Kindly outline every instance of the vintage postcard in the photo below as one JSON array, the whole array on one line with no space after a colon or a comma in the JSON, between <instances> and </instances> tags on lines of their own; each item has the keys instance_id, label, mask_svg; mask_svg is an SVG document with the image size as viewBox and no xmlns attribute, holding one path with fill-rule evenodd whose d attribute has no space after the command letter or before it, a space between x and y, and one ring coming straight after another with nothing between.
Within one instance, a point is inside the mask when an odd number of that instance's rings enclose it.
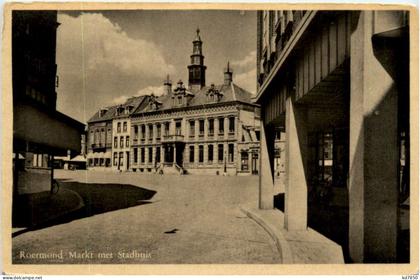
<instances>
[{"instance_id":1,"label":"vintage postcard","mask_svg":"<svg viewBox=\"0 0 420 280\"><path fill-rule=\"evenodd\" d=\"M3 48L2 207L3 268L6 274L388 274L418 277L418 14L415 7L378 5L197 4L97 3L9 3L4 6Z\"/></svg>"}]
</instances>

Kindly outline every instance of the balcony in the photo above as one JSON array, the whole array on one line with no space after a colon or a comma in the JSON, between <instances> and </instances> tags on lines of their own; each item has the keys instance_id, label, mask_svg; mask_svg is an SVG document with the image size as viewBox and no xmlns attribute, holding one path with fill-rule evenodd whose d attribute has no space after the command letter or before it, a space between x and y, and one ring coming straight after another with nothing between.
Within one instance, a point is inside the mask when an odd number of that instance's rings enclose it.
<instances>
[{"instance_id":1,"label":"balcony","mask_svg":"<svg viewBox=\"0 0 420 280\"><path fill-rule=\"evenodd\" d=\"M103 143L99 143L95 144L91 144L91 147L93 151L98 151L96 152L105 151L107 147L104 143Z\"/></svg>"},{"instance_id":2,"label":"balcony","mask_svg":"<svg viewBox=\"0 0 420 280\"><path fill-rule=\"evenodd\" d=\"M178 142L184 142L184 136L182 135L165 135L162 140L163 143Z\"/></svg>"}]
</instances>

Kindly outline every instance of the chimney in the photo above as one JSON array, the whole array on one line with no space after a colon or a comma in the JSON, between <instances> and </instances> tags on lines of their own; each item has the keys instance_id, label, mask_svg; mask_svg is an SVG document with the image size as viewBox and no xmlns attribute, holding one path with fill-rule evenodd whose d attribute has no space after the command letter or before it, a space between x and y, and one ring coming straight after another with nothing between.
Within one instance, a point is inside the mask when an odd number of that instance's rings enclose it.
<instances>
[{"instance_id":1,"label":"chimney","mask_svg":"<svg viewBox=\"0 0 420 280\"><path fill-rule=\"evenodd\" d=\"M230 67L229 62L228 60L227 67L225 68L224 75L224 85L229 85L231 84L233 80L232 78L233 76L232 69Z\"/></svg>"},{"instance_id":2,"label":"chimney","mask_svg":"<svg viewBox=\"0 0 420 280\"><path fill-rule=\"evenodd\" d=\"M172 91L172 83L170 79L169 80L169 75L167 75L167 77L165 81L164 82L164 90L163 95L170 95Z\"/></svg>"}]
</instances>

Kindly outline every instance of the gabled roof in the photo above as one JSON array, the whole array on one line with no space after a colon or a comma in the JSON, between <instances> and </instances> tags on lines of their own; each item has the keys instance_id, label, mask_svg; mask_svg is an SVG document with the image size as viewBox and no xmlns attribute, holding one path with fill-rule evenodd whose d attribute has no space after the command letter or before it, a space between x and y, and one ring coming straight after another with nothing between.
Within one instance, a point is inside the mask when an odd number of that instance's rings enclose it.
<instances>
[{"instance_id":1,"label":"gabled roof","mask_svg":"<svg viewBox=\"0 0 420 280\"><path fill-rule=\"evenodd\" d=\"M109 106L97 111L88 121L88 123L103 121L111 120L115 117L127 116L134 112L135 112L135 110L139 108L143 108L145 102L142 102L149 96L136 96L138 97L134 97L128 98L126 102L122 104L117 105ZM133 106L133 111L132 109L131 113L126 113L125 111L121 114L117 115L117 109L121 107L125 107L127 106ZM103 114L101 116L101 110Z\"/></svg>"},{"instance_id":2,"label":"gabled roof","mask_svg":"<svg viewBox=\"0 0 420 280\"><path fill-rule=\"evenodd\" d=\"M219 91L221 94L221 98L217 101L213 101L209 100L207 96L208 92L211 88L211 86L206 86L197 91L193 95L189 95L189 100L188 105L178 106L173 104L173 100L174 92L170 94L165 95L156 97L161 104L158 109L153 109L148 106L144 106L144 108L137 108L133 114L160 111L168 109L177 108L186 108L194 106L198 106L208 104L220 104L237 101L251 104L255 104L252 101L252 94L249 92L233 83L229 85L214 85L214 89Z\"/></svg>"},{"instance_id":3,"label":"gabled roof","mask_svg":"<svg viewBox=\"0 0 420 280\"><path fill-rule=\"evenodd\" d=\"M88 123L103 121L112 120L115 115L116 111L116 110L119 105L115 105L113 106L109 106L102 109L96 112L87 122ZM105 109L107 111L101 115L101 110L103 113Z\"/></svg>"}]
</instances>

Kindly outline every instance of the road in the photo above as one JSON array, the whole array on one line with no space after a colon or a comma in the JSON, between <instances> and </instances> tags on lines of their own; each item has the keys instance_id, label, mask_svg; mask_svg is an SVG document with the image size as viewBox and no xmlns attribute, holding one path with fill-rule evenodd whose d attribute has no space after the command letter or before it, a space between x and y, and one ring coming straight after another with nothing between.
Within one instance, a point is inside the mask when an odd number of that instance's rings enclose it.
<instances>
[{"instance_id":1,"label":"road","mask_svg":"<svg viewBox=\"0 0 420 280\"><path fill-rule=\"evenodd\" d=\"M258 263L262 264L281 263L281 258L272 239L260 226L246 216L238 209L242 203L257 202L258 188L258 177L210 176L147 175L145 174L72 171L56 171L56 177L63 180L63 186L67 182L78 182L85 183L84 188L89 188L91 184L115 183L106 187L114 188L115 184L125 184L131 187L139 187L157 192L146 204L136 205L127 204L119 209L114 208L98 212L91 216L81 217L71 221L24 233L13 237L13 263L115 263L182 264L221 264ZM103 195L98 188L88 195L92 200ZM106 204L119 200L115 194L114 199L105 198ZM130 195L125 194L123 201L130 201Z\"/></svg>"}]
</instances>

